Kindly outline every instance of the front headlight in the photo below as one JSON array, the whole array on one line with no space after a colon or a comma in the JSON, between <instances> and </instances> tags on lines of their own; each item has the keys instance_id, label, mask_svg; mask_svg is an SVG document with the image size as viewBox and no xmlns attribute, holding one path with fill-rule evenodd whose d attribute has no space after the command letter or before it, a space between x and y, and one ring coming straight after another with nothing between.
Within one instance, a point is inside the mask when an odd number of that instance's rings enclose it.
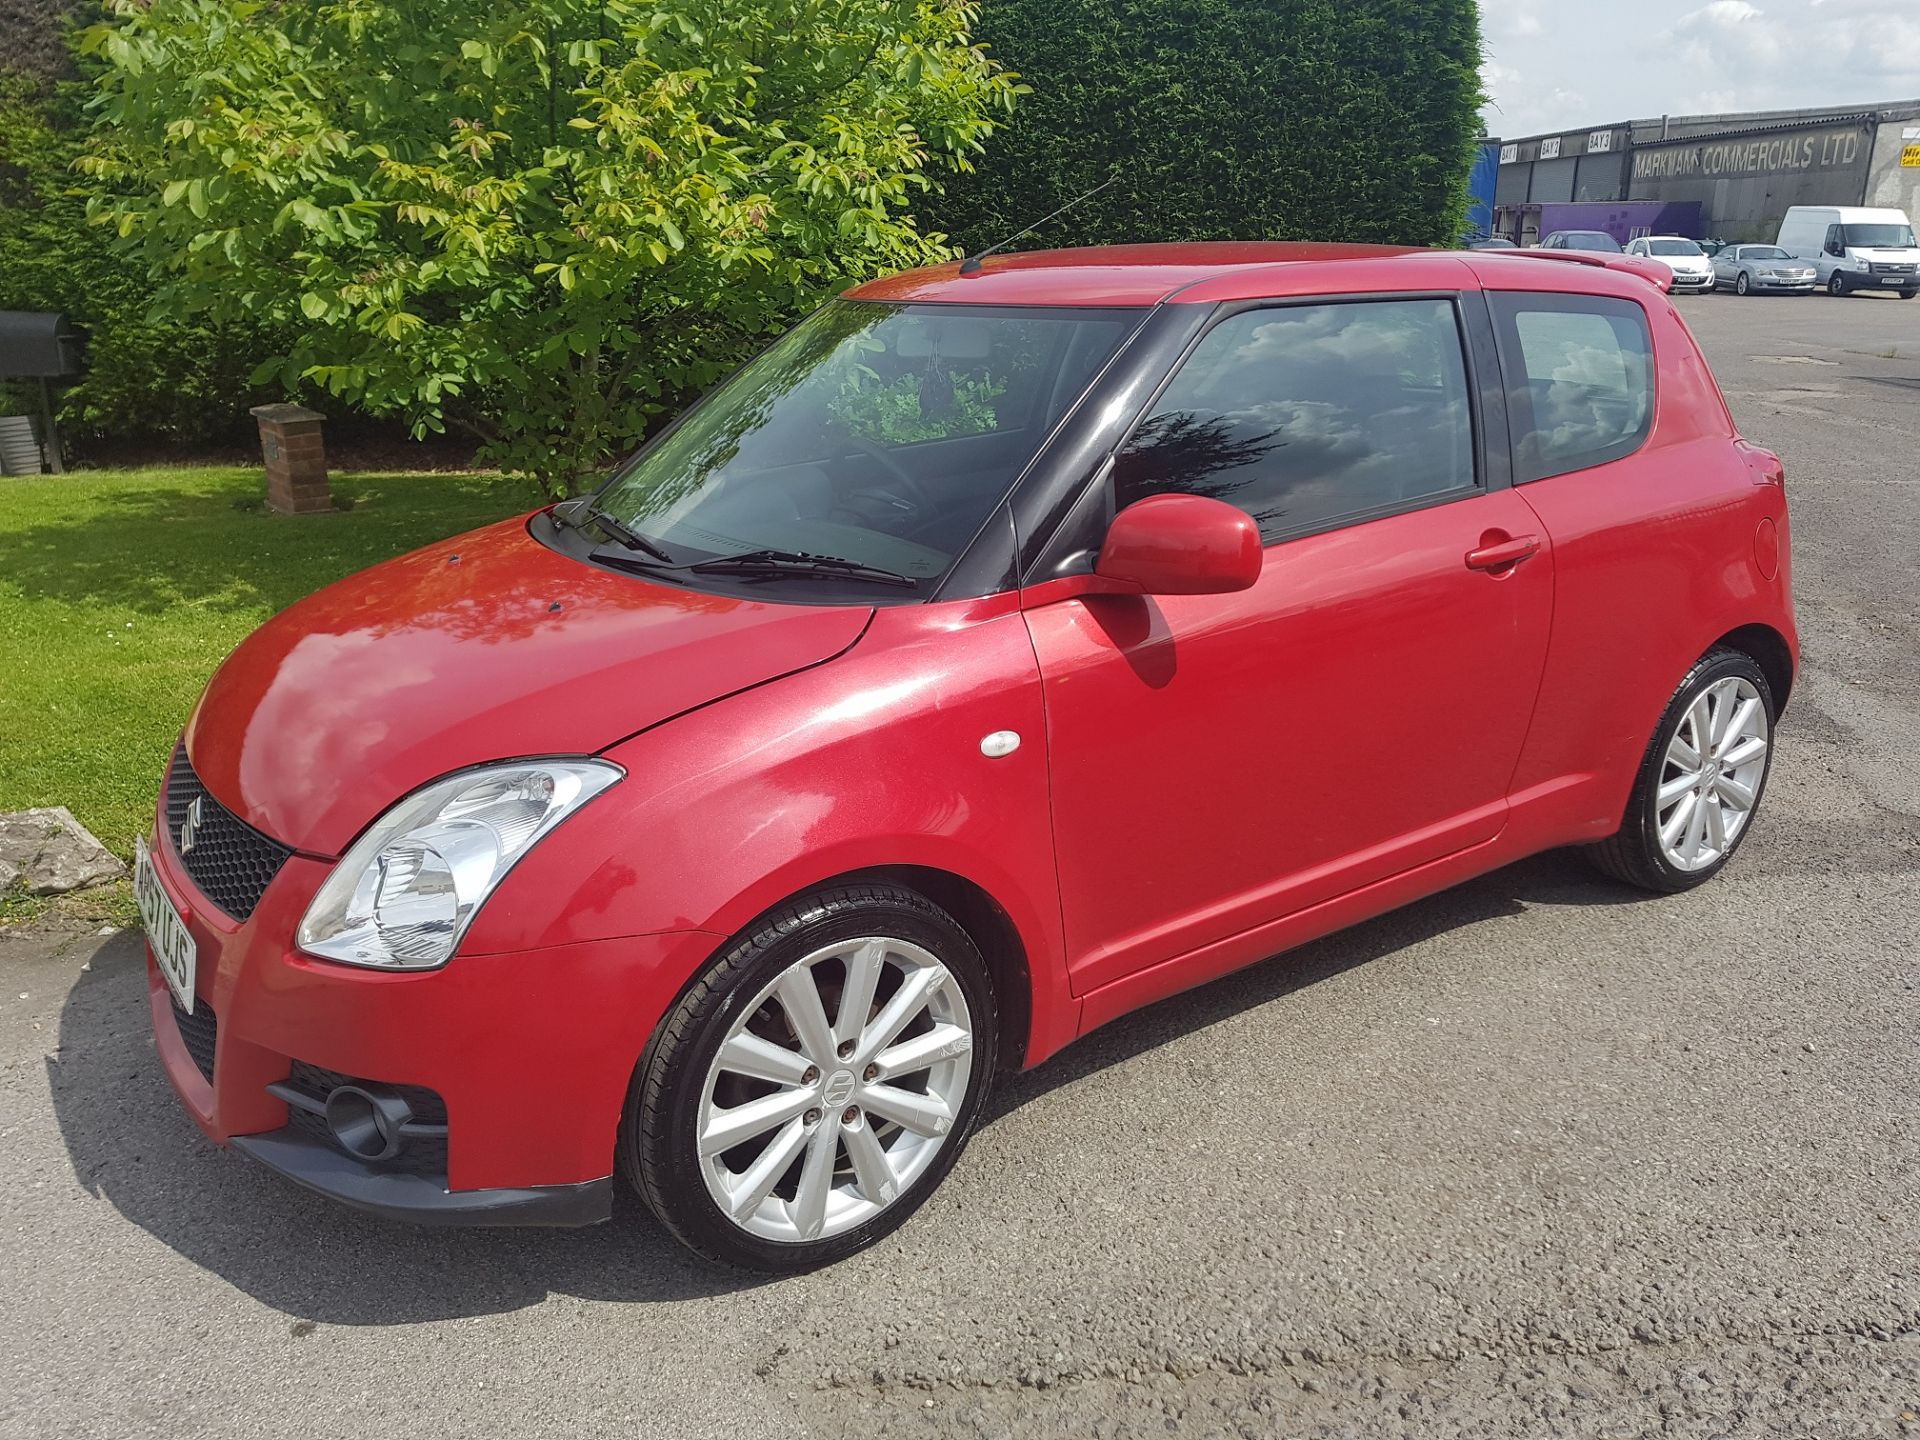
<instances>
[{"instance_id":1,"label":"front headlight","mask_svg":"<svg viewBox=\"0 0 1920 1440\"><path fill-rule=\"evenodd\" d=\"M435 968L450 959L473 916L514 864L563 819L623 776L619 767L597 760L514 761L465 771L427 785L391 808L350 848L315 896L296 933L300 950L354 965L403 970Z\"/></svg>"}]
</instances>

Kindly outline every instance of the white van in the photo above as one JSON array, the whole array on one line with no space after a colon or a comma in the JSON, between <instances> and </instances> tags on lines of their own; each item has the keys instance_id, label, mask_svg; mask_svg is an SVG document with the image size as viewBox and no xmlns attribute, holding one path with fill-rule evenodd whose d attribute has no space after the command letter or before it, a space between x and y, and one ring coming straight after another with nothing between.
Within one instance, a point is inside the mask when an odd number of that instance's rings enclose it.
<instances>
[{"instance_id":1,"label":"white van","mask_svg":"<svg viewBox=\"0 0 1920 1440\"><path fill-rule=\"evenodd\" d=\"M1893 289L1905 300L1920 294L1920 250L1909 216L1897 209L1818 206L1795 206L1786 212L1775 243L1795 257L1811 260L1829 293L1838 297L1860 289Z\"/></svg>"}]
</instances>

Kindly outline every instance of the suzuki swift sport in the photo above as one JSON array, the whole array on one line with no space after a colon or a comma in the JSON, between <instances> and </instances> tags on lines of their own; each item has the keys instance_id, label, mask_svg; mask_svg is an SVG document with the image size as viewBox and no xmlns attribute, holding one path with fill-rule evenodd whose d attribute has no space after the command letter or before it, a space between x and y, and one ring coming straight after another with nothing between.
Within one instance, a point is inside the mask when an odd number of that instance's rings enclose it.
<instances>
[{"instance_id":1,"label":"suzuki swift sport","mask_svg":"<svg viewBox=\"0 0 1920 1440\"><path fill-rule=\"evenodd\" d=\"M608 1218L617 1176L688 1246L736 1265L783 1271L845 1257L900 1225L955 1164L997 1071L1030 1066L1124 1012L1541 850L1579 844L1617 881L1678 892L1718 873L1751 829L1796 668L1784 478L1777 458L1741 440L1698 348L1667 298L1629 259L1258 244L1038 252L901 275L859 287L797 326L615 473L595 494L429 547L322 590L261 627L217 672L186 727L137 868L159 1058L186 1108L210 1137L346 1205L418 1222L576 1225Z\"/></svg>"}]
</instances>

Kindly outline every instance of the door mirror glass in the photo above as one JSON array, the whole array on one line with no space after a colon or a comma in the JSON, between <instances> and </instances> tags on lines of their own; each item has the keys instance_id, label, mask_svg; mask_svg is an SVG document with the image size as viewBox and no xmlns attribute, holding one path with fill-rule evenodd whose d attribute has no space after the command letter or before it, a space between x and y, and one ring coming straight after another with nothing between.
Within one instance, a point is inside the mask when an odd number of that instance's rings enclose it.
<instances>
[{"instance_id":1,"label":"door mirror glass","mask_svg":"<svg viewBox=\"0 0 1920 1440\"><path fill-rule=\"evenodd\" d=\"M1096 565L1096 575L1153 595L1230 593L1251 588L1261 573L1263 554L1257 526L1247 513L1222 501L1196 495L1166 494L1146 498L1122 510L1111 525Z\"/></svg>"}]
</instances>

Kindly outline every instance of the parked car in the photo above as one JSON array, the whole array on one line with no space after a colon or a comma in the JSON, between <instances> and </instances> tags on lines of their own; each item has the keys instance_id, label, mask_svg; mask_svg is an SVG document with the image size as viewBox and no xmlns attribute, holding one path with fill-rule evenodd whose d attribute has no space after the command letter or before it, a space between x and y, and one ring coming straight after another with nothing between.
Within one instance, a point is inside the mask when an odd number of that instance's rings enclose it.
<instances>
[{"instance_id":1,"label":"parked car","mask_svg":"<svg viewBox=\"0 0 1920 1440\"><path fill-rule=\"evenodd\" d=\"M1550 250L1562 249L1615 254L1622 253L1622 245L1612 236L1603 231L1581 230L1561 230L1547 235L1540 243L1538 248Z\"/></svg>"},{"instance_id":2,"label":"parked car","mask_svg":"<svg viewBox=\"0 0 1920 1440\"><path fill-rule=\"evenodd\" d=\"M1837 298L1861 289L1890 290L1908 300L1920 293L1920 249L1910 219L1898 209L1819 206L1790 207L1783 219L1777 238L1778 247L1815 265L1819 283Z\"/></svg>"},{"instance_id":3,"label":"parked car","mask_svg":"<svg viewBox=\"0 0 1920 1440\"><path fill-rule=\"evenodd\" d=\"M1471 250L1511 250L1517 248L1515 242L1505 237L1497 236L1472 237L1466 241L1464 248Z\"/></svg>"},{"instance_id":4,"label":"parked car","mask_svg":"<svg viewBox=\"0 0 1920 1440\"><path fill-rule=\"evenodd\" d=\"M1668 289L1673 292L1704 292L1714 288L1713 264L1697 241L1682 236L1649 236L1633 239L1625 248L1626 254L1655 260L1666 268L1672 276Z\"/></svg>"},{"instance_id":5,"label":"parked car","mask_svg":"<svg viewBox=\"0 0 1920 1440\"><path fill-rule=\"evenodd\" d=\"M1013 254L868 282L810 317L655 439L592 495L441 542L324 589L265 623L218 670L188 721L136 863L158 1063L205 1134L311 1189L381 1215L430 1223L583 1224L608 1218L616 1175L685 1243L726 1263L785 1271L846 1257L901 1224L956 1162L998 1071L1028 1067L1133 1009L1549 847L1581 845L1612 878L1659 893L1699 886L1730 862L1760 806L1797 659L1782 465L1740 436L1676 308L1635 267L1372 247L1230 244Z\"/></svg>"},{"instance_id":6,"label":"parked car","mask_svg":"<svg viewBox=\"0 0 1920 1440\"><path fill-rule=\"evenodd\" d=\"M1715 289L1729 289L1742 296L1754 293L1813 293L1817 283L1817 272L1812 263L1795 258L1779 246L1753 244L1727 247L1712 259Z\"/></svg>"}]
</instances>

